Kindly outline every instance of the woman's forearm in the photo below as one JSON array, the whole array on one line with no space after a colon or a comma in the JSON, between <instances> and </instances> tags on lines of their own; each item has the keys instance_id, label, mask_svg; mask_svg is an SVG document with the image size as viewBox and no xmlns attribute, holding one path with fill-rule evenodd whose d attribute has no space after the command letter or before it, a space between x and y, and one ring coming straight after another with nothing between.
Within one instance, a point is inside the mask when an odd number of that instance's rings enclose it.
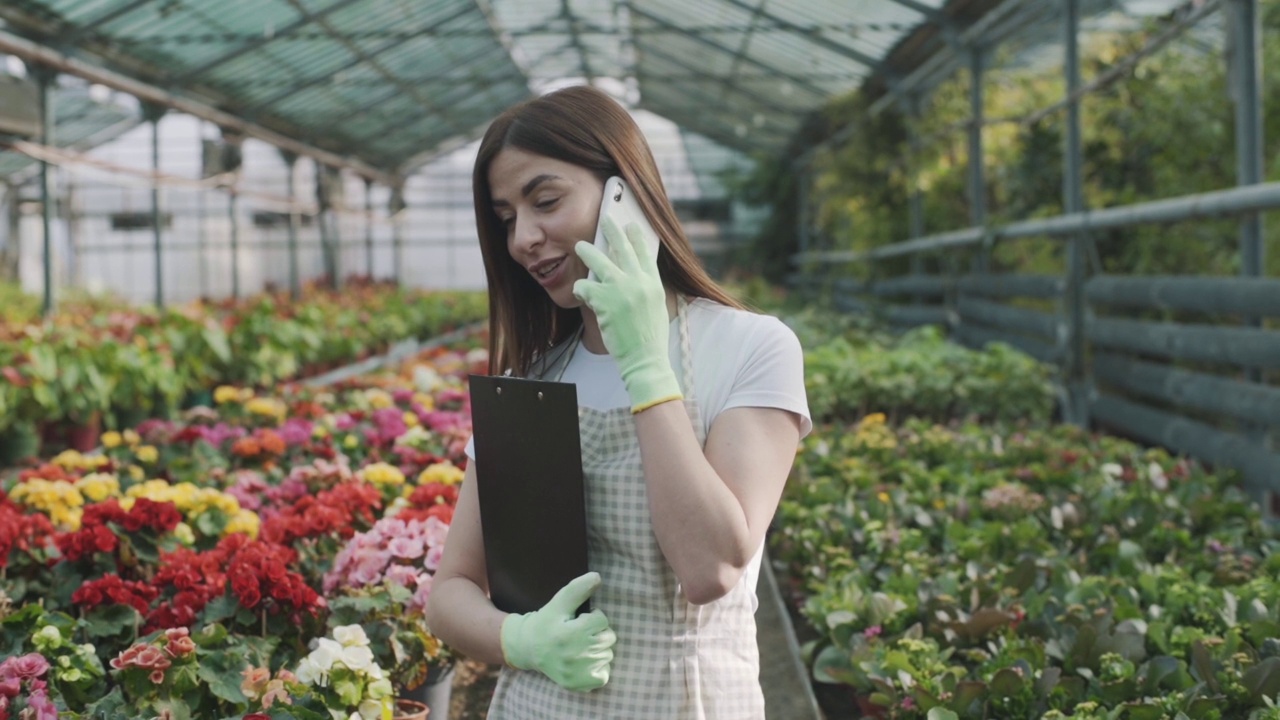
<instances>
[{"instance_id":1,"label":"woman's forearm","mask_svg":"<svg viewBox=\"0 0 1280 720\"><path fill-rule=\"evenodd\" d=\"M749 546L751 533L743 506L709 462L698 441L682 402L667 402L636 414L636 420L653 527L661 549L692 603L702 604L722 597L737 581L756 548Z\"/></svg>"},{"instance_id":2,"label":"woman's forearm","mask_svg":"<svg viewBox=\"0 0 1280 720\"><path fill-rule=\"evenodd\" d=\"M445 643L472 659L491 664L503 664L505 660L501 646L501 626L507 614L495 608L486 593L473 582L465 577L456 576L445 579L436 578L431 590L427 620L432 632Z\"/></svg>"}]
</instances>

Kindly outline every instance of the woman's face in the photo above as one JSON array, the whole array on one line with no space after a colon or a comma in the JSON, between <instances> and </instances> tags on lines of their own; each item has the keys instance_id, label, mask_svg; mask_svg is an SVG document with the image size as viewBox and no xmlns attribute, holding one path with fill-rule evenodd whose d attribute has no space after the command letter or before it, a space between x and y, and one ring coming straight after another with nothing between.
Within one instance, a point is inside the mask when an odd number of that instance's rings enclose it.
<instances>
[{"instance_id":1,"label":"woman's face","mask_svg":"<svg viewBox=\"0 0 1280 720\"><path fill-rule=\"evenodd\" d=\"M507 146L496 155L489 166L488 179L494 212L505 226L508 252L547 292L553 301L562 308L581 307L581 302L572 294L574 282L587 276L589 270L574 253L574 245L580 241L593 242L604 184L591 172L579 166Z\"/></svg>"}]
</instances>

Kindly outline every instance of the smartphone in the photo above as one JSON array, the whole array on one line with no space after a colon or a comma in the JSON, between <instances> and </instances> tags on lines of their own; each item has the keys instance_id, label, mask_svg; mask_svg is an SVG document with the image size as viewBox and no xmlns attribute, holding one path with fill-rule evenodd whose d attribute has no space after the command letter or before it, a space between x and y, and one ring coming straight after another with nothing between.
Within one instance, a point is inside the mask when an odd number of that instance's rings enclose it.
<instances>
[{"instance_id":1,"label":"smartphone","mask_svg":"<svg viewBox=\"0 0 1280 720\"><path fill-rule=\"evenodd\" d=\"M605 252L612 260L612 254L608 246L609 242L603 231L603 223L606 217L611 218L623 234L630 223L637 223L642 230L653 254L656 258L660 244L657 234L652 227L633 193L621 177L609 177L605 184L594 242L595 246ZM594 271L590 271L588 277L591 281L596 279Z\"/></svg>"}]
</instances>

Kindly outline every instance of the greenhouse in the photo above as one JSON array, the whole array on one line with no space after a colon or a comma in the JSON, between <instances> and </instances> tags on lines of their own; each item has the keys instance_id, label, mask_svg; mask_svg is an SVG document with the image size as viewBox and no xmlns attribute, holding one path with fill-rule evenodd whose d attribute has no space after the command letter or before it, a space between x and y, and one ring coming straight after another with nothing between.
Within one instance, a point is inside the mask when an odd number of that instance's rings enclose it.
<instances>
[{"instance_id":1,"label":"greenhouse","mask_svg":"<svg viewBox=\"0 0 1280 720\"><path fill-rule=\"evenodd\" d=\"M0 0L0 720L546 718L1013 720L1280 720L1280 113L1280 0Z\"/></svg>"}]
</instances>

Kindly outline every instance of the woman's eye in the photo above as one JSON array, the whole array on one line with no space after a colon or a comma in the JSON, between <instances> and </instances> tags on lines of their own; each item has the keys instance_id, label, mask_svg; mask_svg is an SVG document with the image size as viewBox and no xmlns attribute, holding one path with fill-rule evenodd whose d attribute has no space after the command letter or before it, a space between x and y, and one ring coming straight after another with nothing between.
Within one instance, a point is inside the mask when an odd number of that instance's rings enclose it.
<instances>
[{"instance_id":1,"label":"woman's eye","mask_svg":"<svg viewBox=\"0 0 1280 720\"><path fill-rule=\"evenodd\" d=\"M535 207L540 210L547 210L551 208L558 202L558 198L550 198L552 199L543 200L537 203Z\"/></svg>"}]
</instances>

